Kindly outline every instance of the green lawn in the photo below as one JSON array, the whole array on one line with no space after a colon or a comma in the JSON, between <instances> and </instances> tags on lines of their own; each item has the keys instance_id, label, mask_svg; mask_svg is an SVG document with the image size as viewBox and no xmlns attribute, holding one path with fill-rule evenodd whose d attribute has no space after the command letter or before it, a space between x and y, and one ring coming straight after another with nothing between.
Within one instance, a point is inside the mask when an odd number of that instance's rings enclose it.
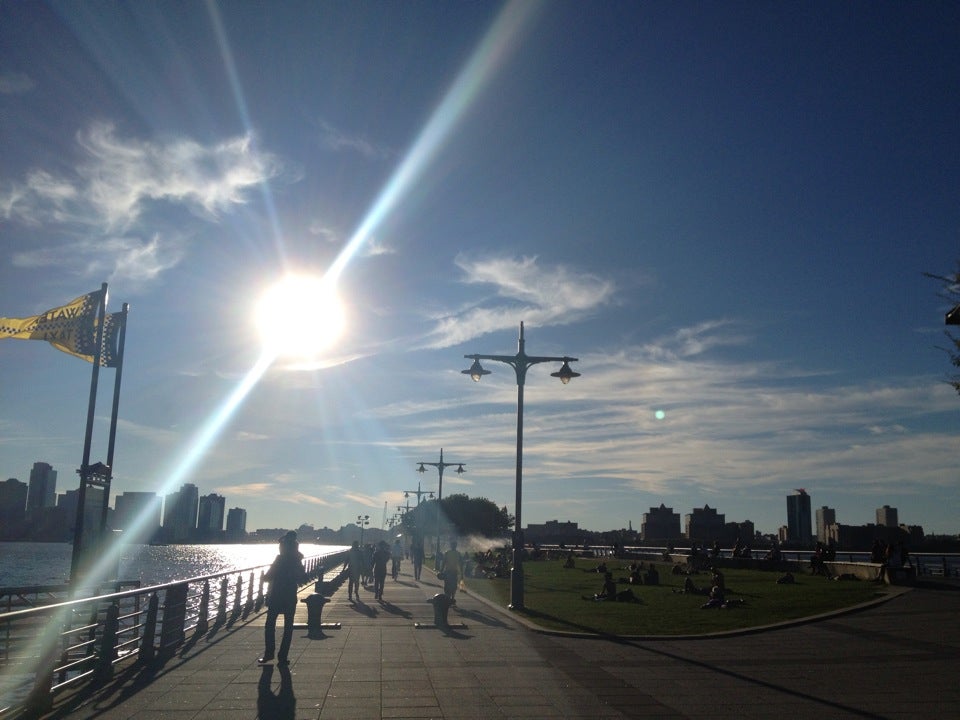
<instances>
[{"instance_id":1,"label":"green lawn","mask_svg":"<svg viewBox=\"0 0 960 720\"><path fill-rule=\"evenodd\" d=\"M659 586L634 586L618 583L618 589L632 588L640 603L598 602L582 599L600 591L603 577L592 571L599 561L595 559L577 559L575 569L564 569L562 560L528 561L524 564L525 588L525 616L545 628L582 632L624 635L677 635L700 634L760 626L814 615L856 605L886 593L886 586L857 580L832 581L823 577L795 573L796 583L779 585L775 581L782 573L770 571L723 569L727 588L727 599L741 598L744 604L724 609L699 609L707 597L676 592L682 588L685 575L672 575L670 563L656 563L661 578ZM471 579L466 582L469 590L503 606L509 605L509 579ZM615 579L626 578L628 562L611 560L607 564ZM702 572L691 577L697 586L709 585L710 573Z\"/></svg>"}]
</instances>

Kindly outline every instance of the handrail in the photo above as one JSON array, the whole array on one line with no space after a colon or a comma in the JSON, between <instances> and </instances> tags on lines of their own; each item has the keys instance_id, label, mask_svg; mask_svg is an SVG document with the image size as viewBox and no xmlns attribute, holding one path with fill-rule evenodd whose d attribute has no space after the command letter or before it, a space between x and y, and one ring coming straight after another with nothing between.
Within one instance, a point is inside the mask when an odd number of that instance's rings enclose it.
<instances>
[{"instance_id":1,"label":"handrail","mask_svg":"<svg viewBox=\"0 0 960 720\"><path fill-rule=\"evenodd\" d=\"M113 665L123 662L151 663L156 658L164 659L185 641L190 633L195 637L231 624L262 608L264 601L265 574L269 563L100 595L83 597L0 614L0 670L12 669L25 680L18 688L9 689L8 696L0 698L0 719L22 714L37 716L51 710L55 693L82 682L103 683L113 675ZM306 572L305 584L323 578L323 574L344 561L347 550L309 556L303 561Z\"/></svg>"}]
</instances>

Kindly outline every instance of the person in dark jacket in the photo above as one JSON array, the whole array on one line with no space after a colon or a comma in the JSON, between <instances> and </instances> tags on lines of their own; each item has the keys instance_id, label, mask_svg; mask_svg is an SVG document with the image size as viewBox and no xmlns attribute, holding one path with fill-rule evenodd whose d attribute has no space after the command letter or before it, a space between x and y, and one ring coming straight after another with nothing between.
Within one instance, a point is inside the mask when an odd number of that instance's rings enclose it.
<instances>
[{"instance_id":1,"label":"person in dark jacket","mask_svg":"<svg viewBox=\"0 0 960 720\"><path fill-rule=\"evenodd\" d=\"M266 603L268 609L265 630L265 650L263 656L257 659L262 664L274 660L276 623L279 614L284 616L283 632L277 659L281 666L289 663L288 655L292 639L294 617L299 586L305 581L306 575L303 564L303 556L300 552L296 533L291 531L280 539L279 553L264 577L269 584L269 588Z\"/></svg>"}]
</instances>

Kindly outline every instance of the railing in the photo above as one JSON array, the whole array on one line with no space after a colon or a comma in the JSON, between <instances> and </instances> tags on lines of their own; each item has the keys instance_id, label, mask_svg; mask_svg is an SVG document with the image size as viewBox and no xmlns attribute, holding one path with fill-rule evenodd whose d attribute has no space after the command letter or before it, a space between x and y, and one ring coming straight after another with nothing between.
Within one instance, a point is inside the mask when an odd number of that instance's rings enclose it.
<instances>
[{"instance_id":1,"label":"railing","mask_svg":"<svg viewBox=\"0 0 960 720\"><path fill-rule=\"evenodd\" d=\"M116 664L127 662L151 663L168 657L187 640L231 624L263 608L265 577L269 564L157 585L34 607L0 614L0 719L22 713L30 718L51 710L55 693L85 683L101 683L112 677ZM345 550L304 559L308 582L323 578L324 571L345 561Z\"/></svg>"}]
</instances>

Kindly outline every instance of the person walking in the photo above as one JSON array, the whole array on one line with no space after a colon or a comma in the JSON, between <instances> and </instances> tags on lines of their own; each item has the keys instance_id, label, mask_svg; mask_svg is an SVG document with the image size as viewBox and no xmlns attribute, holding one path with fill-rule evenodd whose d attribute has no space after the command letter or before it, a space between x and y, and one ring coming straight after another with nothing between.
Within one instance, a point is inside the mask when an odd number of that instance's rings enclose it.
<instances>
[{"instance_id":1,"label":"person walking","mask_svg":"<svg viewBox=\"0 0 960 720\"><path fill-rule=\"evenodd\" d=\"M416 533L412 540L410 554L414 572L414 580L419 582L420 578L424 559L424 549L423 538Z\"/></svg>"},{"instance_id":2,"label":"person walking","mask_svg":"<svg viewBox=\"0 0 960 720\"><path fill-rule=\"evenodd\" d=\"M391 553L386 541L382 540L378 543L373 555L373 571L374 591L375 599L382 600L383 592L387 570L387 564L391 557Z\"/></svg>"},{"instance_id":3,"label":"person walking","mask_svg":"<svg viewBox=\"0 0 960 720\"><path fill-rule=\"evenodd\" d=\"M395 540L391 553L392 565L391 574L394 581L397 581L402 560L404 556L404 549L399 538Z\"/></svg>"},{"instance_id":4,"label":"person walking","mask_svg":"<svg viewBox=\"0 0 960 720\"><path fill-rule=\"evenodd\" d=\"M354 540L352 544L351 548L348 554L348 600L359 600L359 591L360 583L364 561L363 554L358 541Z\"/></svg>"},{"instance_id":5,"label":"person walking","mask_svg":"<svg viewBox=\"0 0 960 720\"><path fill-rule=\"evenodd\" d=\"M266 601L267 613L265 628L265 650L258 663L263 664L272 661L275 655L276 629L277 618L281 613L284 619L283 632L277 659L279 665L286 665L289 661L288 657L293 633L293 623L299 586L306 580L306 574L303 564L303 556L300 552L296 533L291 531L284 535L279 542L279 553L264 576L269 585Z\"/></svg>"},{"instance_id":6,"label":"person walking","mask_svg":"<svg viewBox=\"0 0 960 720\"><path fill-rule=\"evenodd\" d=\"M462 558L460 554L457 550L457 543L455 539L450 542L450 549L444 553L442 560L441 570L444 576L444 593L453 603L460 579L462 575Z\"/></svg>"}]
</instances>

